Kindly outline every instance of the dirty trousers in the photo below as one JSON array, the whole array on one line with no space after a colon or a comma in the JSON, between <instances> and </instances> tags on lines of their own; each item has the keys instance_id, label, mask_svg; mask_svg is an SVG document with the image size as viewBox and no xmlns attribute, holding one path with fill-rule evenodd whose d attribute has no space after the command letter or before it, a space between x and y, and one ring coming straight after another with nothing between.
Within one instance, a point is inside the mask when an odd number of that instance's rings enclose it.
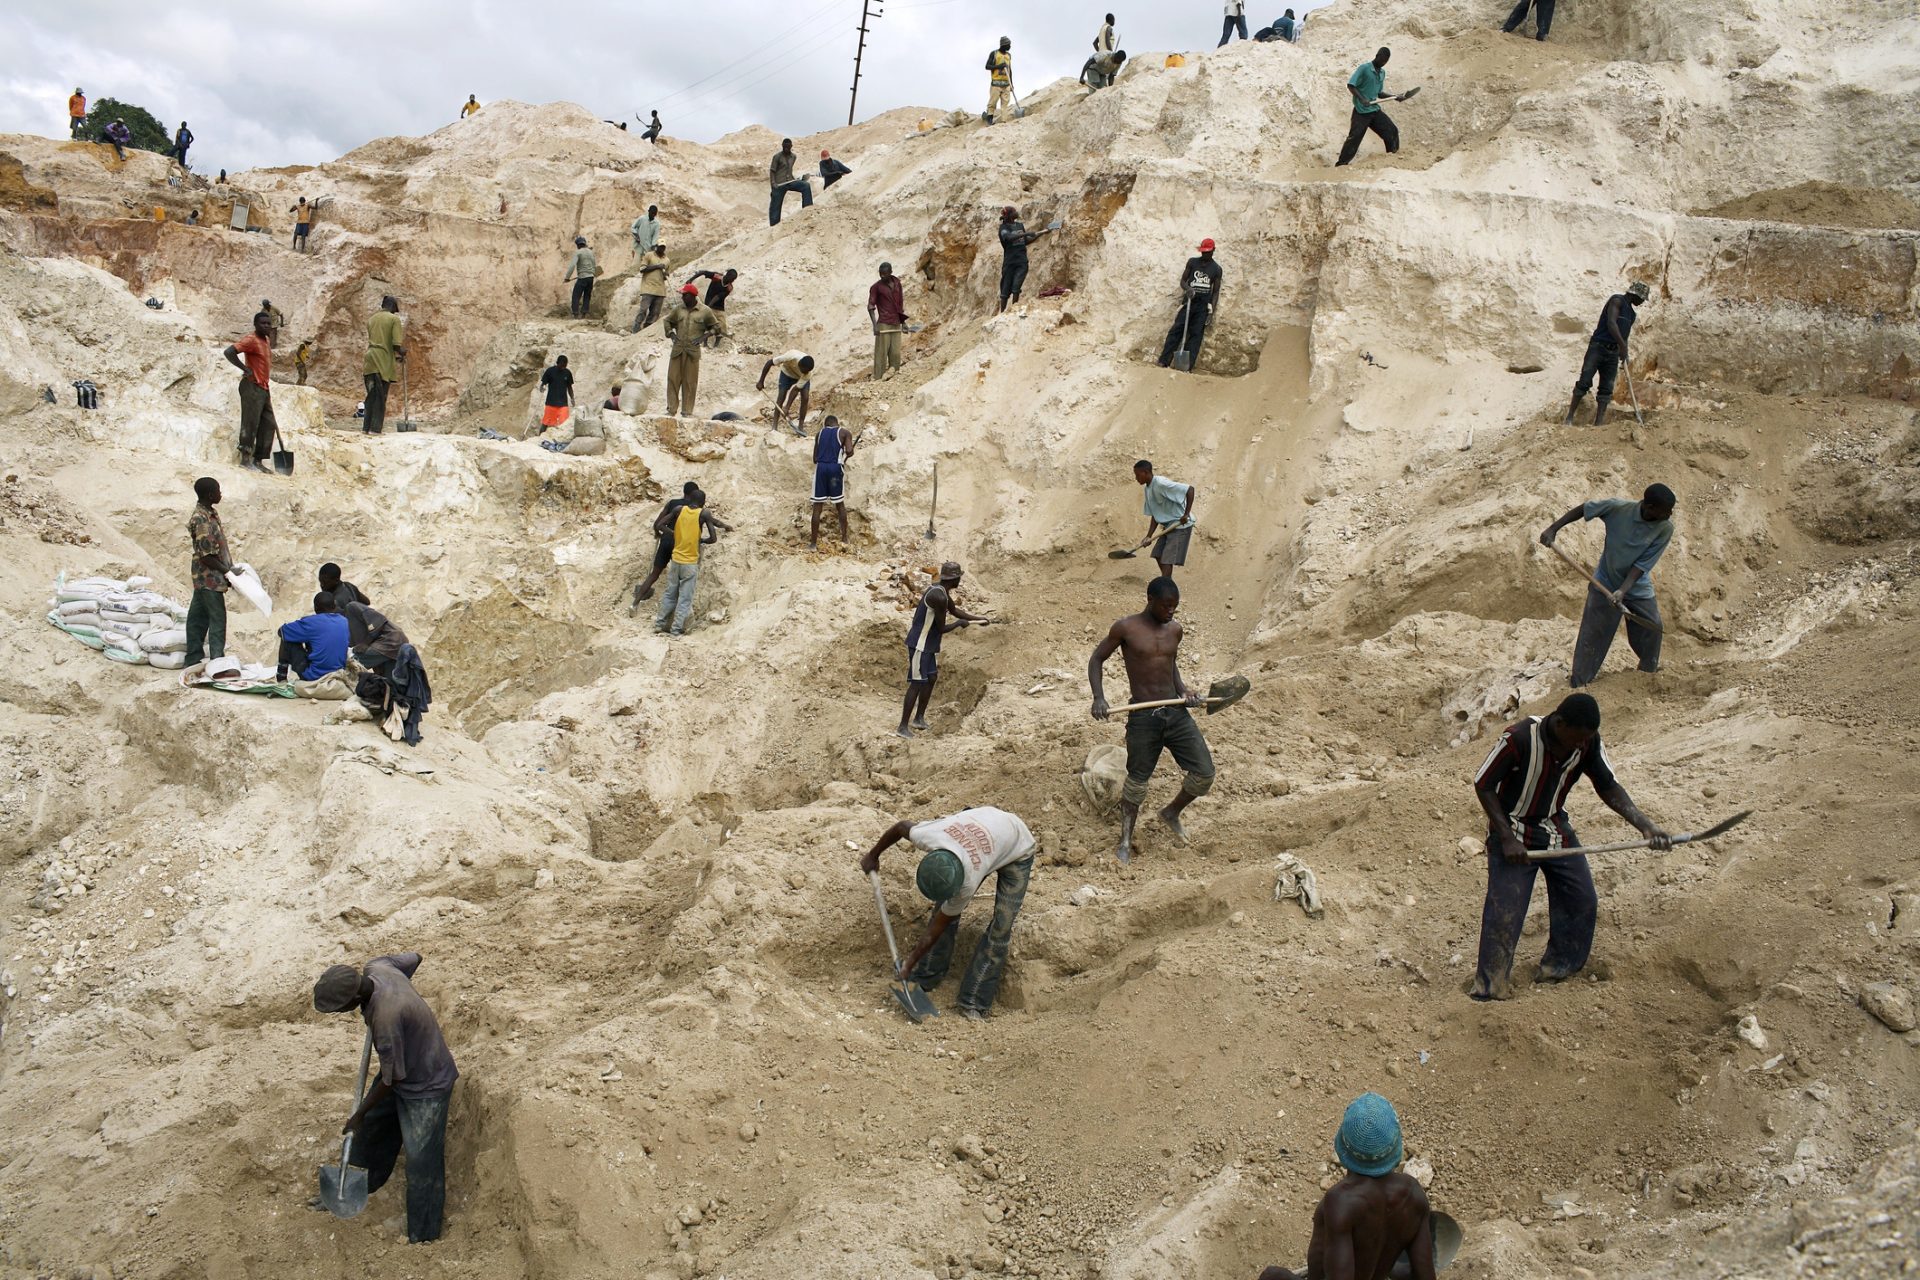
<instances>
[{"instance_id":1,"label":"dirty trousers","mask_svg":"<svg viewBox=\"0 0 1920 1280\"><path fill-rule=\"evenodd\" d=\"M1195 298L1189 302L1184 302L1176 314L1166 337L1158 363L1162 367L1168 367L1172 364L1175 354L1183 348L1190 354L1189 369L1197 364L1198 356L1210 320L1211 300Z\"/></svg>"},{"instance_id":2,"label":"dirty trousers","mask_svg":"<svg viewBox=\"0 0 1920 1280\"><path fill-rule=\"evenodd\" d=\"M992 918L977 943L957 996L958 1007L985 1013L991 1009L1003 976L1012 929L1028 888L1034 864L1031 856L1000 869L996 874L996 890ZM958 943L959 923L955 919L912 973L912 980L926 990L933 990L946 976ZM937 903L926 919L930 928L940 907Z\"/></svg>"},{"instance_id":3,"label":"dirty trousers","mask_svg":"<svg viewBox=\"0 0 1920 1280\"><path fill-rule=\"evenodd\" d=\"M1589 585L1572 659L1571 685L1576 688L1591 684L1600 673L1618 629L1625 625L1629 645L1639 661L1639 670L1650 673L1659 671L1663 633L1628 622L1606 597ZM1651 596L1635 598L1630 596L1623 602L1627 610L1656 623L1661 622L1657 601Z\"/></svg>"},{"instance_id":4,"label":"dirty trousers","mask_svg":"<svg viewBox=\"0 0 1920 1280\"><path fill-rule=\"evenodd\" d=\"M1512 32L1521 25L1530 6L1534 9L1536 21L1536 39L1541 40L1547 39L1554 15L1557 0L1519 0L1502 28L1506 32Z\"/></svg>"},{"instance_id":5,"label":"dirty trousers","mask_svg":"<svg viewBox=\"0 0 1920 1280\"><path fill-rule=\"evenodd\" d=\"M1022 293L1029 270L1029 263L1024 259L1013 261L1003 258L1003 262L999 286L999 297L1000 307L1004 310L1011 298Z\"/></svg>"},{"instance_id":6,"label":"dirty trousers","mask_svg":"<svg viewBox=\"0 0 1920 1280\"><path fill-rule=\"evenodd\" d=\"M1609 340L1590 339L1574 391L1575 398L1583 398L1592 387L1597 373L1598 379L1598 396L1604 400L1610 400L1613 394L1620 365L1619 348Z\"/></svg>"},{"instance_id":7,"label":"dirty trousers","mask_svg":"<svg viewBox=\"0 0 1920 1280\"><path fill-rule=\"evenodd\" d=\"M1198 798L1210 791L1216 770L1207 743L1188 709L1182 705L1130 712L1126 729L1127 765L1121 799L1137 807L1146 799L1147 787L1164 748L1185 773L1181 791Z\"/></svg>"},{"instance_id":8,"label":"dirty trousers","mask_svg":"<svg viewBox=\"0 0 1920 1280\"><path fill-rule=\"evenodd\" d=\"M1511 969L1528 910L1536 874L1546 879L1549 910L1549 939L1541 961L1542 976L1552 979L1570 977L1587 964L1595 931L1598 903L1587 858L1582 856L1516 866L1506 863L1499 853L1495 836L1489 833L1488 881L1483 911L1476 974L1471 994L1478 998L1504 999L1510 995Z\"/></svg>"},{"instance_id":9,"label":"dirty trousers","mask_svg":"<svg viewBox=\"0 0 1920 1280\"><path fill-rule=\"evenodd\" d=\"M588 317L594 284L594 277L580 277L575 280L570 297L570 316L577 318Z\"/></svg>"},{"instance_id":10,"label":"dirty trousers","mask_svg":"<svg viewBox=\"0 0 1920 1280\"><path fill-rule=\"evenodd\" d=\"M873 360L873 378L877 380L883 377L888 370L902 366L902 332L898 327L881 329L875 333Z\"/></svg>"},{"instance_id":11,"label":"dirty trousers","mask_svg":"<svg viewBox=\"0 0 1920 1280\"><path fill-rule=\"evenodd\" d=\"M692 416L699 377L700 353L696 351L671 354L668 364L666 414Z\"/></svg>"},{"instance_id":12,"label":"dirty trousers","mask_svg":"<svg viewBox=\"0 0 1920 1280\"><path fill-rule=\"evenodd\" d=\"M389 387L393 385L377 373L363 374L364 404L363 433L378 434L383 433Z\"/></svg>"},{"instance_id":13,"label":"dirty trousers","mask_svg":"<svg viewBox=\"0 0 1920 1280\"><path fill-rule=\"evenodd\" d=\"M1336 162L1336 167L1347 165L1355 158L1366 132L1370 130L1380 137L1387 153L1392 154L1399 150L1399 136L1397 127L1384 111L1363 112L1355 110L1351 112L1349 132Z\"/></svg>"},{"instance_id":14,"label":"dirty trousers","mask_svg":"<svg viewBox=\"0 0 1920 1280\"><path fill-rule=\"evenodd\" d=\"M185 626L187 637L186 664L191 666L207 658L225 657L226 605L224 592L208 588L195 588L192 593Z\"/></svg>"},{"instance_id":15,"label":"dirty trousers","mask_svg":"<svg viewBox=\"0 0 1920 1280\"><path fill-rule=\"evenodd\" d=\"M271 403L270 392L253 381L252 376L243 376L239 384L241 415L238 445L239 451L257 461L264 460L270 456L277 426Z\"/></svg>"},{"instance_id":16,"label":"dirty trousers","mask_svg":"<svg viewBox=\"0 0 1920 1280\"><path fill-rule=\"evenodd\" d=\"M1013 104L1012 88L1010 83L995 83L991 85L990 98L985 113L988 117L996 117L1004 108Z\"/></svg>"},{"instance_id":17,"label":"dirty trousers","mask_svg":"<svg viewBox=\"0 0 1920 1280\"><path fill-rule=\"evenodd\" d=\"M367 1168L369 1193L376 1192L389 1180L402 1149L406 1156L406 1208L408 1239L413 1243L434 1241L442 1234L445 1194L445 1137L450 1091L421 1098L408 1098L393 1094L371 1109L363 1119L352 1149L353 1162Z\"/></svg>"},{"instance_id":18,"label":"dirty trousers","mask_svg":"<svg viewBox=\"0 0 1920 1280\"><path fill-rule=\"evenodd\" d=\"M683 635L692 613L699 568L697 562L691 564L670 560L655 617L655 631L665 631L671 625L672 635Z\"/></svg>"}]
</instances>

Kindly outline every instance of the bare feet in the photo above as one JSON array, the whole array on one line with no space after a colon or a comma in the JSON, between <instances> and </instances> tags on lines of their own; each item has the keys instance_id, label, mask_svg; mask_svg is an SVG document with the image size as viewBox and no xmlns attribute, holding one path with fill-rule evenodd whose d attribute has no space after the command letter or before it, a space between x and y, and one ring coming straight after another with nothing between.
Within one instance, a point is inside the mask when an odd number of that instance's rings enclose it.
<instances>
[{"instance_id":1,"label":"bare feet","mask_svg":"<svg viewBox=\"0 0 1920 1280\"><path fill-rule=\"evenodd\" d=\"M1157 815L1159 819L1183 846L1187 843L1187 835L1177 813L1170 808L1160 810Z\"/></svg>"}]
</instances>

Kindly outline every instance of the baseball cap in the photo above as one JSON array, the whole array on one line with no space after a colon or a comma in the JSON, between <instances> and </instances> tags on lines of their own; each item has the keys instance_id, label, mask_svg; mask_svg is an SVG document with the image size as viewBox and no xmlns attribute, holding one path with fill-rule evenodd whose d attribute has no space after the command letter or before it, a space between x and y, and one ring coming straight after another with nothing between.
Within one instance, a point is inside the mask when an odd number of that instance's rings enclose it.
<instances>
[{"instance_id":1,"label":"baseball cap","mask_svg":"<svg viewBox=\"0 0 1920 1280\"><path fill-rule=\"evenodd\" d=\"M1205 238L1200 243L1198 247L1201 252L1210 252L1216 249L1215 241L1211 238Z\"/></svg>"}]
</instances>

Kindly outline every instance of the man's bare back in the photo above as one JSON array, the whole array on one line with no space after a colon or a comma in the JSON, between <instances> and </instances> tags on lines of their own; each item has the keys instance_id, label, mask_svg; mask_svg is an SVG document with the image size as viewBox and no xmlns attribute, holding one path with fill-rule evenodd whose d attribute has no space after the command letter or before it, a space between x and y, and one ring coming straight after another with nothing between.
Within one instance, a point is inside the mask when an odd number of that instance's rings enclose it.
<instances>
[{"instance_id":1,"label":"man's bare back","mask_svg":"<svg viewBox=\"0 0 1920 1280\"><path fill-rule=\"evenodd\" d=\"M1316 1209L1304 1280L1386 1280L1397 1275L1412 1280L1434 1280L1435 1270L1430 1207L1424 1191L1410 1175L1396 1171L1377 1178L1351 1173L1327 1192ZM1290 1269L1271 1266L1261 1273L1260 1280L1300 1280ZM1395 1264L1405 1252L1412 1267L1396 1273Z\"/></svg>"}]
</instances>

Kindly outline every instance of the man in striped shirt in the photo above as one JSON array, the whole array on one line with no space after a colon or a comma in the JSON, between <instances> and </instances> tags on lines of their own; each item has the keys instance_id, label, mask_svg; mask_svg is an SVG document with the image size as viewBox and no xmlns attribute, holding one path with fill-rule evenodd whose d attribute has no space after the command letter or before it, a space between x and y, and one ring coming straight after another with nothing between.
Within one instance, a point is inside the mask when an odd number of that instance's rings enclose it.
<instances>
[{"instance_id":1,"label":"man in striped shirt","mask_svg":"<svg viewBox=\"0 0 1920 1280\"><path fill-rule=\"evenodd\" d=\"M1490 822L1487 842L1488 880L1472 999L1509 999L1513 957L1525 922L1536 872L1545 875L1549 906L1549 938L1535 981L1557 982L1577 974L1588 962L1599 904L1585 855L1530 862L1527 851L1579 847L1565 810L1565 800L1577 779L1586 776L1603 802L1639 830L1657 850L1671 849L1671 837L1638 809L1613 774L1599 738L1600 710L1593 696L1574 693L1546 717L1530 717L1504 730L1474 779L1475 793Z\"/></svg>"}]
</instances>

